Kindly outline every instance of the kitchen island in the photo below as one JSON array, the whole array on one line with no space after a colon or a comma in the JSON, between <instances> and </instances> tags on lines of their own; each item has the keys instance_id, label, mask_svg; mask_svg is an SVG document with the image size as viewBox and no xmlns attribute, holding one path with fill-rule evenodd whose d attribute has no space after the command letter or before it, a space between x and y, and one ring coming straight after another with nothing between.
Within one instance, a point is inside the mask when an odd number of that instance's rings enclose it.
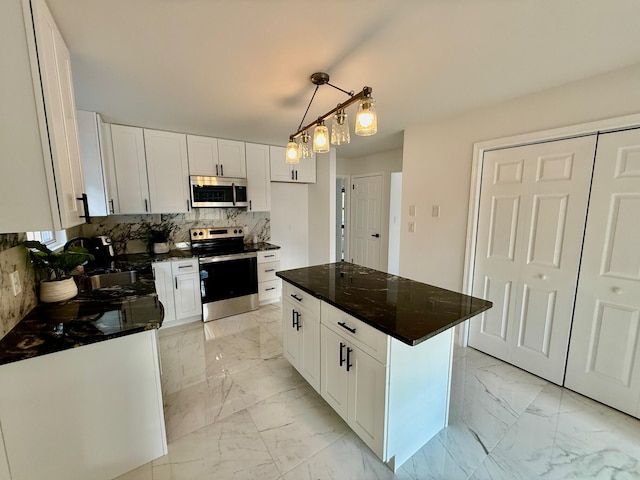
<instances>
[{"instance_id":1,"label":"kitchen island","mask_svg":"<svg viewBox=\"0 0 640 480\"><path fill-rule=\"evenodd\" d=\"M345 262L340 262L278 272L278 276L283 279L283 354L309 383L347 423L380 459L394 471L447 424L448 416L454 326L490 308L492 302Z\"/></svg>"}]
</instances>

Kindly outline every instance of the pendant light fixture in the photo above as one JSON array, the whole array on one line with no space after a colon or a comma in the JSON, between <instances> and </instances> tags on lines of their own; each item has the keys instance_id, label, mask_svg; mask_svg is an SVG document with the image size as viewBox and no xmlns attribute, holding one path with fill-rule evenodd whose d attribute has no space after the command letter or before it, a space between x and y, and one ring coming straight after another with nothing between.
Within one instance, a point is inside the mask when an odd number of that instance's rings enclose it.
<instances>
[{"instance_id":1,"label":"pendant light fixture","mask_svg":"<svg viewBox=\"0 0 640 480\"><path fill-rule=\"evenodd\" d=\"M377 131L377 117L375 109L375 100L371 97L372 87L365 86L359 93L349 92L329 83L330 76L324 72L317 72L311 75L310 80L316 87L296 132L290 136L286 151L286 163L298 163L300 159L309 158L315 153L325 153L329 151L331 144L338 145L350 143L350 136L348 126L347 115L345 109L354 103L359 102L356 120L355 134L362 136L374 135ZM326 84L348 95L350 98L325 114L320 116L313 122L303 127L302 126L320 85ZM335 114L330 138L328 128L324 125L325 120ZM313 147L309 144L309 132L314 126ZM296 145L296 140L300 136L300 142Z\"/></svg>"},{"instance_id":2,"label":"pendant light fixture","mask_svg":"<svg viewBox=\"0 0 640 480\"><path fill-rule=\"evenodd\" d=\"M286 163L295 164L299 163L298 145L294 139L290 139L289 143L287 144L286 151Z\"/></svg>"}]
</instances>

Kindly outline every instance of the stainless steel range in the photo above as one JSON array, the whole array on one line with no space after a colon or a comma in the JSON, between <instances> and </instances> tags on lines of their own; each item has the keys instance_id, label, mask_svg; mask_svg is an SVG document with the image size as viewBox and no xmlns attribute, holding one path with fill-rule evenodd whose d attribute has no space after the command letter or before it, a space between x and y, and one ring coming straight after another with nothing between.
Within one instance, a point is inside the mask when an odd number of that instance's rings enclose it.
<instances>
[{"instance_id":1,"label":"stainless steel range","mask_svg":"<svg viewBox=\"0 0 640 480\"><path fill-rule=\"evenodd\" d=\"M199 228L190 230L191 246L191 252L199 257L200 271L200 280L203 314L203 318L205 322L257 309L259 305L258 296L257 261L257 253L253 251L246 251L244 244L244 227L224 227L222 228Z\"/></svg>"}]
</instances>

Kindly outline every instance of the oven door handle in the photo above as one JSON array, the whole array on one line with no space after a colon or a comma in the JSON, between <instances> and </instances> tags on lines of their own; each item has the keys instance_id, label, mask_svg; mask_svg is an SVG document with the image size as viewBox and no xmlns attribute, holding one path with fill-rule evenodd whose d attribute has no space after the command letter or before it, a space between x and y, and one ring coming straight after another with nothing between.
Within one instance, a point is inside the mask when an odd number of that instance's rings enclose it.
<instances>
[{"instance_id":1,"label":"oven door handle","mask_svg":"<svg viewBox=\"0 0 640 480\"><path fill-rule=\"evenodd\" d=\"M247 252L249 253L235 254L222 256L218 256L208 257L199 258L199 262L202 266L202 264L214 263L228 261L251 258L257 258L257 252Z\"/></svg>"}]
</instances>

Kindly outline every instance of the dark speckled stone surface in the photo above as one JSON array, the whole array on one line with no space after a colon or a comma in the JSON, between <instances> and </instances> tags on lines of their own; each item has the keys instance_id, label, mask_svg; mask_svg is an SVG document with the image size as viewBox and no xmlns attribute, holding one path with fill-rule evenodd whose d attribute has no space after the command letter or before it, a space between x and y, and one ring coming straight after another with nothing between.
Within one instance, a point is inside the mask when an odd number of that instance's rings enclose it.
<instances>
[{"instance_id":1,"label":"dark speckled stone surface","mask_svg":"<svg viewBox=\"0 0 640 480\"><path fill-rule=\"evenodd\" d=\"M415 345L452 327L490 308L492 303L484 300L390 274L345 262L340 262L278 272L277 276L322 300L409 345Z\"/></svg>"}]
</instances>

